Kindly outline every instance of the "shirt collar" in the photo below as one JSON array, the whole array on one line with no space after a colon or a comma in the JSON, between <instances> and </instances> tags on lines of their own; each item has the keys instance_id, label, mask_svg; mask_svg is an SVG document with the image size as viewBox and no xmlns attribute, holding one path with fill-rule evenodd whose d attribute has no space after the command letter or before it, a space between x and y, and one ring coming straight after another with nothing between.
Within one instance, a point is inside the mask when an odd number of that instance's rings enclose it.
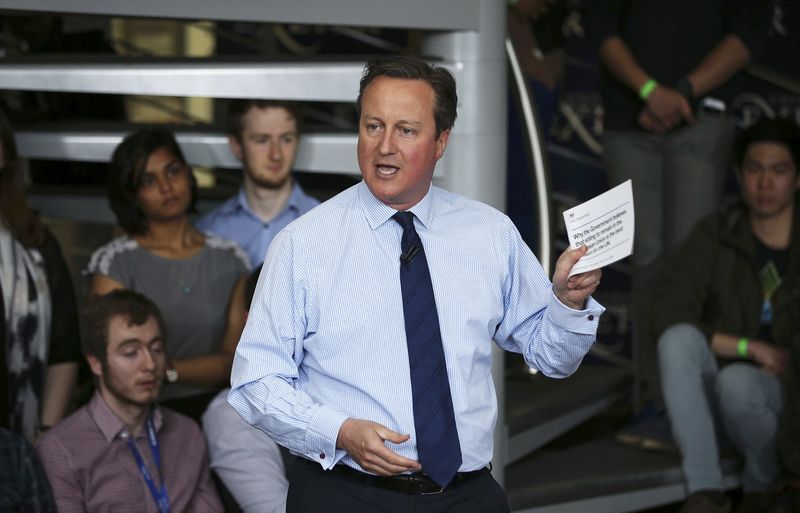
<instances>
[{"instance_id":1,"label":"shirt collar","mask_svg":"<svg viewBox=\"0 0 800 513\"><path fill-rule=\"evenodd\" d=\"M109 444L116 438L120 437L127 429L124 423L110 408L97 390L88 405L88 411L90 415ZM163 424L163 416L158 405L153 405L153 415L156 431L159 432Z\"/></svg>"},{"instance_id":2,"label":"shirt collar","mask_svg":"<svg viewBox=\"0 0 800 513\"><path fill-rule=\"evenodd\" d=\"M255 215L250 207L246 196L244 187L241 187L234 201L226 203L226 213L234 213L237 209L242 209L249 213ZM297 181L293 180L292 189L286 205L278 215L290 209L298 211L302 195L302 191Z\"/></svg>"},{"instance_id":3,"label":"shirt collar","mask_svg":"<svg viewBox=\"0 0 800 513\"><path fill-rule=\"evenodd\" d=\"M373 230L377 228L391 218L398 211L382 202L373 195L363 179L358 185L358 196L368 222ZM425 228L429 228L433 217L433 188L431 186L425 196L418 203L408 210L413 213Z\"/></svg>"},{"instance_id":4,"label":"shirt collar","mask_svg":"<svg viewBox=\"0 0 800 513\"><path fill-rule=\"evenodd\" d=\"M242 194L244 192L240 189L239 193L225 201L220 208L220 214L225 215L230 215L234 214L241 208L246 205L245 200Z\"/></svg>"},{"instance_id":5,"label":"shirt collar","mask_svg":"<svg viewBox=\"0 0 800 513\"><path fill-rule=\"evenodd\" d=\"M241 187L236 197L236 201L232 203L233 209L243 209L249 212L250 210L247 200L244 187Z\"/></svg>"}]
</instances>

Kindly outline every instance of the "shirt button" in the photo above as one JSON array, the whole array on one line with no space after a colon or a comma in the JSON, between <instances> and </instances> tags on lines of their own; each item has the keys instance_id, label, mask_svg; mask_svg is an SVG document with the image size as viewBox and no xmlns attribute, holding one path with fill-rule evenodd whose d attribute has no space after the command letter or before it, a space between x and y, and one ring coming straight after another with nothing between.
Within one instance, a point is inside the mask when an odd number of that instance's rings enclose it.
<instances>
[{"instance_id":1,"label":"shirt button","mask_svg":"<svg viewBox=\"0 0 800 513\"><path fill-rule=\"evenodd\" d=\"M588 314L588 319L589 321L593 321L594 319L594 315L590 314L589 316Z\"/></svg>"},{"instance_id":2,"label":"shirt button","mask_svg":"<svg viewBox=\"0 0 800 513\"><path fill-rule=\"evenodd\" d=\"M324 453L320 453L319 455L320 459L324 460L326 458L326 454Z\"/></svg>"}]
</instances>

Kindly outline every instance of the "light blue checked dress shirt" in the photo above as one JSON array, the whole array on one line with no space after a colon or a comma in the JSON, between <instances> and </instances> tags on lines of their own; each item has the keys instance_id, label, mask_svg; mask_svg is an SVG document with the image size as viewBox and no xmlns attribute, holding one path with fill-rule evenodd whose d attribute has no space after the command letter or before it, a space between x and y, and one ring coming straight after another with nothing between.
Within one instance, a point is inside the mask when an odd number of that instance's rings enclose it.
<instances>
[{"instance_id":1,"label":"light blue checked dress shirt","mask_svg":"<svg viewBox=\"0 0 800 513\"><path fill-rule=\"evenodd\" d=\"M402 229L391 217L396 211L377 200L363 181L326 202L285 228L274 238L260 276L246 326L235 354L229 403L249 422L268 433L277 442L327 468L343 463L361 470L355 461L335 445L340 426L349 417L372 420L411 437L406 443L387 446L405 457L417 460L411 389L399 273ZM481 203L432 187L424 199L410 210L416 215L415 226L425 248L433 284L463 461L460 471L476 470L491 462L497 402L491 374L492 339L506 350L522 353L527 363L549 376L562 377L573 373L593 343L602 306L590 298L584 311L573 310L560 303L552 292L552 284L510 220L502 213Z\"/></svg>"},{"instance_id":2,"label":"light blue checked dress shirt","mask_svg":"<svg viewBox=\"0 0 800 513\"><path fill-rule=\"evenodd\" d=\"M276 234L290 223L320 203L317 199L305 193L296 181L285 207L270 221L265 223L250 209L243 187L239 192L224 203L201 218L196 223L196 227L200 230L210 232L237 243L248 255L253 268L258 267L264 259L268 246Z\"/></svg>"}]
</instances>

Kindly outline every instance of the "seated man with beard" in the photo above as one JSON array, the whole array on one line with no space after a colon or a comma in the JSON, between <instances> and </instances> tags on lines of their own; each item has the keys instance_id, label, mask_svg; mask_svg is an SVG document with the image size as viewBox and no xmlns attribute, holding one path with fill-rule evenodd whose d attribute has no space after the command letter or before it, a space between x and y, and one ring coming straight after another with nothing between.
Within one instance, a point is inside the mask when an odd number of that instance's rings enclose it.
<instances>
[{"instance_id":1,"label":"seated man with beard","mask_svg":"<svg viewBox=\"0 0 800 513\"><path fill-rule=\"evenodd\" d=\"M82 349L97 382L97 391L89 403L45 433L38 441L36 448L50 482L59 512L136 512L140 513L219 512L223 509L210 477L204 437L197 425L188 418L156 404L166 366L164 321L156 305L141 294L128 290L116 290L106 295L93 298L87 306L82 317Z\"/></svg>"}]
</instances>

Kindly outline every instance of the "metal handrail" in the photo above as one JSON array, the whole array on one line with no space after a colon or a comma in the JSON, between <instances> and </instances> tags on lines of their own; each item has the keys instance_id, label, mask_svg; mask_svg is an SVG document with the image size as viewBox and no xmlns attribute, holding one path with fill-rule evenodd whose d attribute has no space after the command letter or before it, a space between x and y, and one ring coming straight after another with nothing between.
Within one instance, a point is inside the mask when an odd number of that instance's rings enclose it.
<instances>
[{"instance_id":1,"label":"metal handrail","mask_svg":"<svg viewBox=\"0 0 800 513\"><path fill-rule=\"evenodd\" d=\"M800 80L785 75L763 66L755 64L751 64L746 68L746 72L755 77L782 88L794 94L800 95Z\"/></svg>"},{"instance_id":2,"label":"metal handrail","mask_svg":"<svg viewBox=\"0 0 800 513\"><path fill-rule=\"evenodd\" d=\"M525 130L529 140L531 153L531 173L534 179L533 192L537 199L538 214L538 257L548 277L552 271L552 225L550 201L552 191L549 176L549 167L541 138L538 121L538 113L534 104L531 100L532 96L518 59L514 45L510 38L506 36L505 43L506 51L513 79L513 85L516 89L520 102Z\"/></svg>"}]
</instances>

